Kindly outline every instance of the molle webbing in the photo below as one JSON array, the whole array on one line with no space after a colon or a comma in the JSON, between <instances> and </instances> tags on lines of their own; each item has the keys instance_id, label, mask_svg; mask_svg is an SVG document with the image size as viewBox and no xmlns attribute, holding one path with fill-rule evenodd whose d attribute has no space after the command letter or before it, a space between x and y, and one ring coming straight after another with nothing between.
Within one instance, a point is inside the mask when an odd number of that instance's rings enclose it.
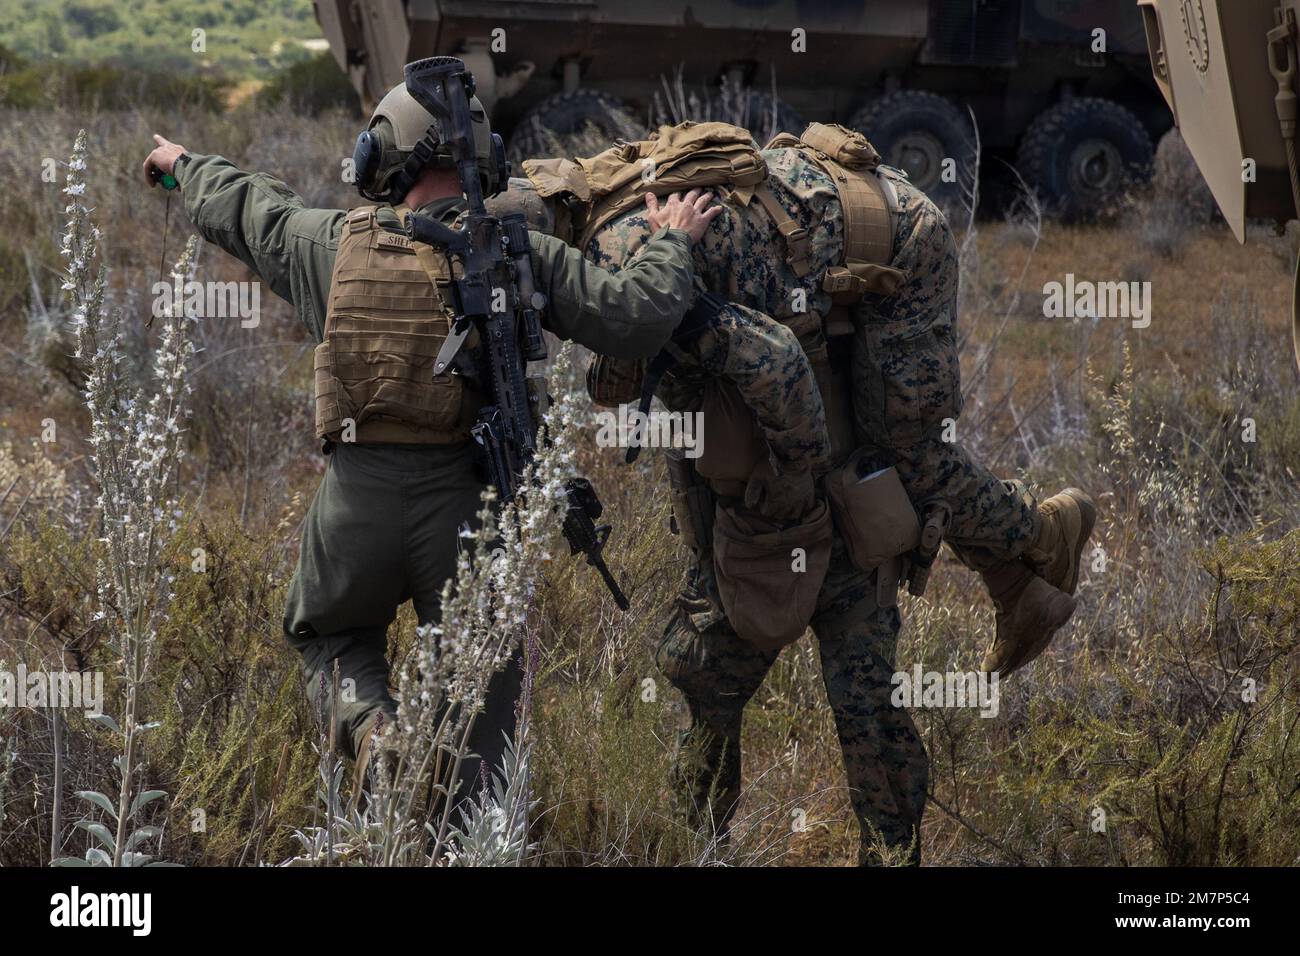
<instances>
[{"instance_id":1,"label":"molle webbing","mask_svg":"<svg viewBox=\"0 0 1300 956\"><path fill-rule=\"evenodd\" d=\"M822 279L822 289L830 293L837 305L853 304L868 292L890 296L904 278L900 271L891 267L896 226L894 212L896 205L891 186L877 172L881 157L862 134L835 124L812 123L798 139L789 133L778 134L764 149L791 148L800 150L832 180L842 208L845 238L842 263L827 270ZM778 217L764 202L764 207L782 228Z\"/></svg>"},{"instance_id":2,"label":"molle webbing","mask_svg":"<svg viewBox=\"0 0 1300 956\"><path fill-rule=\"evenodd\" d=\"M434 361L449 329L448 312L438 286L447 282L450 272L446 258L437 251L383 228L376 219L376 207L361 207L349 212L341 235L329 293L324 339L315 351L317 433L322 438L370 443L448 444L467 440L476 408L458 375L433 376Z\"/></svg>"},{"instance_id":3,"label":"molle webbing","mask_svg":"<svg viewBox=\"0 0 1300 956\"><path fill-rule=\"evenodd\" d=\"M877 173L880 162L879 154L862 135L839 126L814 123L808 126L800 138L804 148L812 151L812 157L832 179L839 194L845 220L845 261L888 265L893 259L894 231L890 209Z\"/></svg>"}]
</instances>

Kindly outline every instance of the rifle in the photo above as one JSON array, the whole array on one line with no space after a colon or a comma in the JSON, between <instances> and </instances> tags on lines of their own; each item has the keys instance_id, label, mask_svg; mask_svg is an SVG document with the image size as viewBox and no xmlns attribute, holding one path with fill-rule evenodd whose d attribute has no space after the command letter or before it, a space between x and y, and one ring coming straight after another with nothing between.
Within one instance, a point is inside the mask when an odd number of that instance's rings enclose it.
<instances>
[{"instance_id":1,"label":"rifle","mask_svg":"<svg viewBox=\"0 0 1300 956\"><path fill-rule=\"evenodd\" d=\"M470 433L484 450L490 479L504 502L514 501L519 493L523 472L537 451L539 423L546 406L545 385L533 389L526 363L548 357L540 323L547 299L535 286L526 221L522 213L496 218L486 212L470 112L475 80L458 57L429 57L405 66L406 89L434 118L438 142L450 149L468 209L460 229L453 229L431 217L412 212L407 221L406 234L413 241L443 247L454 264L452 283L454 322L435 362L434 374L442 374L453 361L472 330L477 330L477 362L483 386L490 396ZM603 550L611 530L609 525L595 526L604 509L590 481L576 476L566 482L566 512L562 529L572 554L581 553L600 574L621 610L630 605L604 561ZM493 133L493 148L504 171L504 150L499 137Z\"/></svg>"}]
</instances>

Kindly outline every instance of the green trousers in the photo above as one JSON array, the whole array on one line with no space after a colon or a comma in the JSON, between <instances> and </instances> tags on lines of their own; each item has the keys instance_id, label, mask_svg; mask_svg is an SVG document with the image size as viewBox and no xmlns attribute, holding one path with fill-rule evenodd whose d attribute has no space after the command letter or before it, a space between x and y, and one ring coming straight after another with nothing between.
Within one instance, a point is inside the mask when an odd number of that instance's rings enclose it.
<instances>
[{"instance_id":1,"label":"green trousers","mask_svg":"<svg viewBox=\"0 0 1300 956\"><path fill-rule=\"evenodd\" d=\"M305 518L299 562L289 592L284 621L285 639L302 655L307 694L316 712L337 713L337 748L352 757L377 711L393 718L396 706L390 691L386 633L400 605L412 600L420 624L437 621L443 584L455 573L461 527L475 526L483 486L476 474L474 445L467 443L449 446L422 446L337 444L330 456L328 469ZM512 735L522 673L516 661L490 681L485 711L477 717L468 745L477 757L464 761L461 792L477 789L481 759L497 767L506 735ZM334 660L340 669L340 699L330 702Z\"/></svg>"}]
</instances>

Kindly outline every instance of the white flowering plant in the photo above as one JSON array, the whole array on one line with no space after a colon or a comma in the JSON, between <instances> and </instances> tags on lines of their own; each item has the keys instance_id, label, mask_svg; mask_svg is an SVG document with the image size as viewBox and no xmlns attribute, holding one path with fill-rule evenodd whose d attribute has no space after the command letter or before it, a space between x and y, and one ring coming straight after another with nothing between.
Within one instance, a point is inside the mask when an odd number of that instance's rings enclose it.
<instances>
[{"instance_id":1,"label":"white flowering plant","mask_svg":"<svg viewBox=\"0 0 1300 956\"><path fill-rule=\"evenodd\" d=\"M116 793L111 797L97 790L77 791L93 814L76 824L93 838L84 858L64 857L54 861L64 865L158 865L148 846L163 835L160 827L138 825L143 809L166 794L141 784L140 737L158 724L147 722L139 711L143 691L150 678L161 625L166 621L173 594L176 532L182 511L177 489L190 390L187 376L195 350L192 335L195 316L175 307L167 310L160 328L150 384L137 387L126 373L122 311L108 305L108 272L101 258L102 233L92 220L86 192L87 138L84 129L76 139L64 187L66 223L60 250L65 261L63 289L72 302L71 324L76 346L75 357L85 370L84 398L89 414L88 461L97 492L93 517L98 548L95 620L118 668L124 702L120 721L104 713L91 718L117 738ZM192 238L174 269L173 278L181 283L191 276L196 246Z\"/></svg>"}]
</instances>

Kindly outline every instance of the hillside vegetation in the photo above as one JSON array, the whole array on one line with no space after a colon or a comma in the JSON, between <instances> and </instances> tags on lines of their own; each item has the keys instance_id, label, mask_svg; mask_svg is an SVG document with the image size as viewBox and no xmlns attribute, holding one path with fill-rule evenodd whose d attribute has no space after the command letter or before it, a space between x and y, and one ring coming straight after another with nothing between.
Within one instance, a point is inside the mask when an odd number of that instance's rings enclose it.
<instances>
[{"instance_id":1,"label":"hillside vegetation","mask_svg":"<svg viewBox=\"0 0 1300 956\"><path fill-rule=\"evenodd\" d=\"M21 56L32 59L56 58L79 63L129 63L148 70L218 71L232 77L263 76L309 56L297 41L320 37L310 0L38 0L0 0L0 42ZM192 49L194 29L205 30L206 52L198 53Z\"/></svg>"}]
</instances>

